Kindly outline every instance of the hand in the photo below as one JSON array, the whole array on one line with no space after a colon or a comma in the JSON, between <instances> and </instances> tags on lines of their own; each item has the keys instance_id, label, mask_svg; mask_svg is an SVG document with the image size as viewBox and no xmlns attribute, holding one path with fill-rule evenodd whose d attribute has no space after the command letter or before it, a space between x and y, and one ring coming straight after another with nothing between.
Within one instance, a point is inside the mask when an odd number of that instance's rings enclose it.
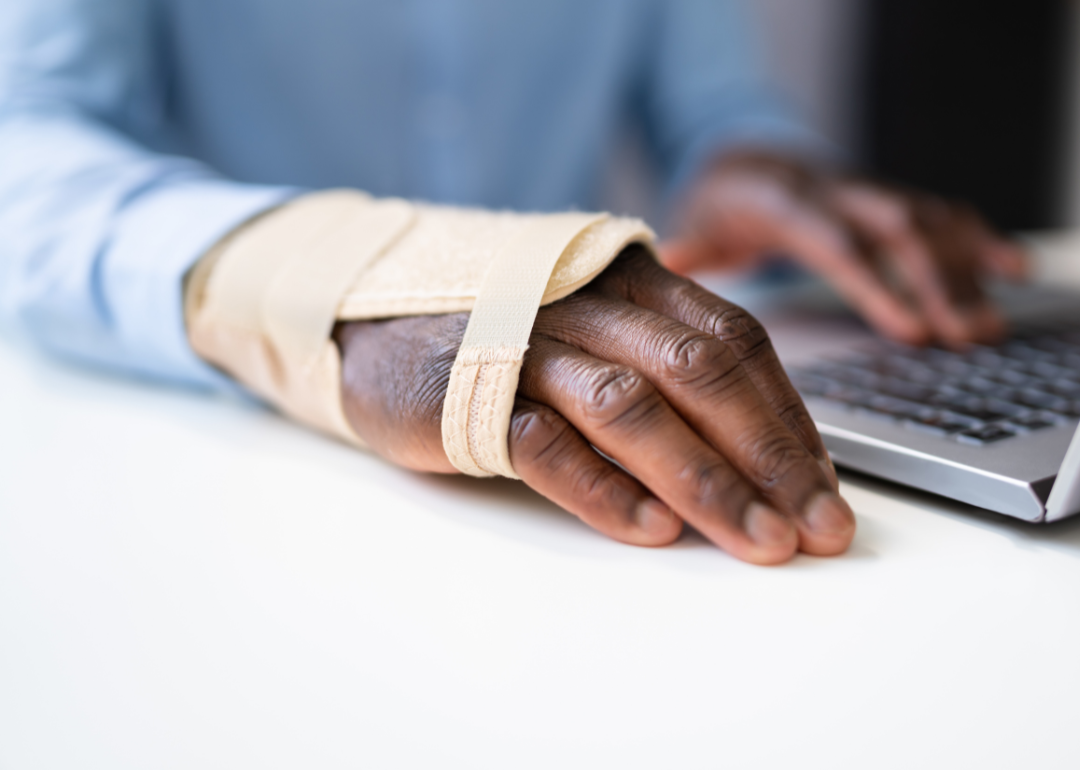
<instances>
[{"instance_id":1,"label":"hand","mask_svg":"<svg viewBox=\"0 0 1080 770\"><path fill-rule=\"evenodd\" d=\"M627 543L650 546L669 544L679 536L684 520L734 557L770 565L788 560L798 551L825 556L843 552L852 540L855 524L852 511L837 494L836 476L813 423L781 367L763 328L746 312L662 268L640 247L631 247L589 286L539 311L524 363L509 438L510 459L525 483L607 535ZM376 452L401 465L423 471L454 472L442 448L440 420L449 374L467 322L466 314L341 324L335 334L343 356L344 409L353 427Z\"/></svg>"},{"instance_id":2,"label":"hand","mask_svg":"<svg viewBox=\"0 0 1080 770\"><path fill-rule=\"evenodd\" d=\"M661 246L662 262L680 274L702 268L743 266L770 253L782 252L821 275L880 333L902 342L922 344L937 340L956 347L974 341L993 341L1003 333L1003 321L981 288L986 277L1023 278L1027 261L1021 249L999 237L970 207L927 195L890 188L869 181L824 173L799 163L763 153L743 153L725 157L699 180L687 197L675 239Z\"/></svg>"}]
</instances>

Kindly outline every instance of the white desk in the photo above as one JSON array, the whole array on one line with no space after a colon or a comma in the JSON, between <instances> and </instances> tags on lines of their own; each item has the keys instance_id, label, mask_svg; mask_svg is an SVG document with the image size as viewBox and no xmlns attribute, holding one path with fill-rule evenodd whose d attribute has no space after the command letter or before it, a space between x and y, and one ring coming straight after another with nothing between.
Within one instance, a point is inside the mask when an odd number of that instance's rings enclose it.
<instances>
[{"instance_id":1,"label":"white desk","mask_svg":"<svg viewBox=\"0 0 1080 770\"><path fill-rule=\"evenodd\" d=\"M1080 519L1038 528L977 514L963 506L845 474L843 491L858 513L859 533L850 554L836 559L799 558L784 568L757 568L740 564L693 535L662 551L611 543L515 482L421 477L327 441L253 407L110 378L53 362L0 341L0 769L466 768L1056 768L1080 768Z\"/></svg>"}]
</instances>

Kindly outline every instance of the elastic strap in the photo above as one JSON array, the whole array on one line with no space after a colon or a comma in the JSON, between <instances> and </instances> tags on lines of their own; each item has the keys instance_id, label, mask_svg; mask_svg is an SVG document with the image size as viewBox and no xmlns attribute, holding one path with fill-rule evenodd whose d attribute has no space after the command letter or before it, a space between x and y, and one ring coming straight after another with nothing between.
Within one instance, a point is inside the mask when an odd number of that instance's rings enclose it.
<instances>
[{"instance_id":1,"label":"elastic strap","mask_svg":"<svg viewBox=\"0 0 1080 770\"><path fill-rule=\"evenodd\" d=\"M507 440L521 366L536 316L556 263L577 236L591 226L607 218L606 214L565 213L538 217L527 223L501 246L481 284L462 343L453 366L443 408L442 431L444 449L455 468L468 475L483 477L498 475L519 479L510 462Z\"/></svg>"},{"instance_id":2,"label":"elastic strap","mask_svg":"<svg viewBox=\"0 0 1080 770\"><path fill-rule=\"evenodd\" d=\"M365 200L351 210L347 219L336 227L325 229L314 242L295 252L278 269L263 298L261 310L262 326L286 366L302 372L310 371L322 354L333 328L339 306L348 289L375 259L385 253L410 229L416 218L415 208L403 199Z\"/></svg>"}]
</instances>

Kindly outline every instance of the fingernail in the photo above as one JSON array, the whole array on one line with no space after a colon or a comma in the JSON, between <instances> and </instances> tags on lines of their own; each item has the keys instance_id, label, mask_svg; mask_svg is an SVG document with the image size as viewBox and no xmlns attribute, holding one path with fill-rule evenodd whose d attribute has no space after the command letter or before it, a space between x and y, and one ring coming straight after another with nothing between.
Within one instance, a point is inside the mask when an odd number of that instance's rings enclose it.
<instances>
[{"instance_id":1,"label":"fingernail","mask_svg":"<svg viewBox=\"0 0 1080 770\"><path fill-rule=\"evenodd\" d=\"M639 528L648 533L664 533L669 531L675 518L674 512L666 505L654 498L650 498L638 503L635 512L635 519Z\"/></svg>"},{"instance_id":2,"label":"fingernail","mask_svg":"<svg viewBox=\"0 0 1080 770\"><path fill-rule=\"evenodd\" d=\"M744 524L747 534L757 545L765 547L772 547L786 543L797 535L794 525L786 518L772 509L758 502L753 502L748 507L745 516Z\"/></svg>"},{"instance_id":3,"label":"fingernail","mask_svg":"<svg viewBox=\"0 0 1080 770\"><path fill-rule=\"evenodd\" d=\"M827 535L848 533L854 525L854 515L849 505L840 497L836 494L831 492L819 492L805 508L805 520L809 529L815 533Z\"/></svg>"},{"instance_id":4,"label":"fingernail","mask_svg":"<svg viewBox=\"0 0 1080 770\"><path fill-rule=\"evenodd\" d=\"M826 476L835 491L839 492L839 483L837 473L835 467L828 455L818 460L819 464Z\"/></svg>"}]
</instances>

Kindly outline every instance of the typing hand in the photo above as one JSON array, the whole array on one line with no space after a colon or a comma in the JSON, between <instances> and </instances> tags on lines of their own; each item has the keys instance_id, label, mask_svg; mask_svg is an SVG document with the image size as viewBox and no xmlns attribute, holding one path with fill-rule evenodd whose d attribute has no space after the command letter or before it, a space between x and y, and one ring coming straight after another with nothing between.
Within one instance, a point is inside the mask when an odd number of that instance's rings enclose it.
<instances>
[{"instance_id":1,"label":"typing hand","mask_svg":"<svg viewBox=\"0 0 1080 770\"><path fill-rule=\"evenodd\" d=\"M1026 273L1025 253L993 232L972 208L926 195L893 189L866 180L847 178L816 171L803 164L762 153L744 153L725 157L700 179L687 196L677 237L660 247L664 264L680 274L702 268L743 266L768 253L782 252L822 276L880 333L903 342L922 344L937 340L954 346L977 341L991 341L1003 334L1003 321L982 290L983 281L991 275L1019 280Z\"/></svg>"},{"instance_id":2,"label":"typing hand","mask_svg":"<svg viewBox=\"0 0 1080 770\"><path fill-rule=\"evenodd\" d=\"M664 269L640 248L631 248L585 289L540 310L524 362L509 437L510 458L517 473L530 486L611 538L638 545L659 546L676 540L685 521L733 556L759 564L783 563L799 551L821 555L840 554L850 545L855 529L853 513L836 492L836 478L815 427L780 364L762 327L743 310ZM467 319L466 314L341 324L335 335L343 354L344 407L351 424L376 452L404 466L424 471L453 472L442 448L440 425L443 396Z\"/></svg>"}]
</instances>

